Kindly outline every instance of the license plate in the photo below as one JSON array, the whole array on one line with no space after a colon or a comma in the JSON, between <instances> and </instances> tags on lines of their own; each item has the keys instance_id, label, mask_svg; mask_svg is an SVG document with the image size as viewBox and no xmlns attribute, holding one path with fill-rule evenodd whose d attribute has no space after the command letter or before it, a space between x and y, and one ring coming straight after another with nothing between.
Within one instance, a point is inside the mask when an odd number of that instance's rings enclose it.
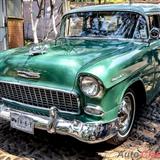
<instances>
[{"instance_id":1,"label":"license plate","mask_svg":"<svg viewBox=\"0 0 160 160\"><path fill-rule=\"evenodd\" d=\"M30 118L25 116L25 115L18 113L11 113L11 127L22 131L25 132L32 134L34 134L34 123L33 119Z\"/></svg>"}]
</instances>

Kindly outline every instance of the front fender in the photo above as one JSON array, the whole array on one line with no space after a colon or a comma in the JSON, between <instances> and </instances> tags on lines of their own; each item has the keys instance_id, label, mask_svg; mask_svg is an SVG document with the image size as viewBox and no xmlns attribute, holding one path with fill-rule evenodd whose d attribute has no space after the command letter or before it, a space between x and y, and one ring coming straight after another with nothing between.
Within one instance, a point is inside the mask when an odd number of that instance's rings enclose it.
<instances>
[{"instance_id":1,"label":"front fender","mask_svg":"<svg viewBox=\"0 0 160 160\"><path fill-rule=\"evenodd\" d=\"M106 114L101 118L105 121L110 121L117 118L119 108L123 97L127 89L136 82L141 81L143 83L142 79L139 77L134 77L130 78L129 78L114 86L109 89L107 89L106 88L105 93L102 99L98 99L86 98L86 102L90 104L98 105L102 107Z\"/></svg>"},{"instance_id":2,"label":"front fender","mask_svg":"<svg viewBox=\"0 0 160 160\"><path fill-rule=\"evenodd\" d=\"M106 58L99 60L95 63L94 64L90 63L87 65L82 69L80 71L79 75L84 74L92 75L92 76L96 77L102 81L104 85L104 87L108 89L120 83L125 80L130 78L137 74L138 75L141 71L142 70L148 66L148 58L145 53L149 50L148 49L147 47L142 45L143 46L132 51L125 52L122 54L118 54L115 56L108 58Z\"/></svg>"}]
</instances>

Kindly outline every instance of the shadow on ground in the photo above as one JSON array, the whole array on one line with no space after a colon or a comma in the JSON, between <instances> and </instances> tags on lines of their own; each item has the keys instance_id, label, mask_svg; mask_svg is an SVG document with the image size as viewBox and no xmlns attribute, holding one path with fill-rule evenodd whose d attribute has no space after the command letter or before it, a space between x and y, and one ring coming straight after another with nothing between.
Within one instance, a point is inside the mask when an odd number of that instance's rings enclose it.
<instances>
[{"instance_id":1,"label":"shadow on ground","mask_svg":"<svg viewBox=\"0 0 160 160\"><path fill-rule=\"evenodd\" d=\"M99 160L103 158L97 153L102 152L106 150L112 150L114 147L106 143L97 144L91 145L80 142L72 138L67 136L55 135L51 135L46 132L37 130L35 132L35 136L24 133L11 128L10 128L8 123L4 121L1 120L0 125L0 149L12 155L18 156L19 157L23 157L36 159L40 160L41 159L50 160L48 159L61 160L66 159L73 160L85 160Z\"/></svg>"},{"instance_id":2,"label":"shadow on ground","mask_svg":"<svg viewBox=\"0 0 160 160\"><path fill-rule=\"evenodd\" d=\"M106 143L102 143L94 145L86 144L67 136L53 135L49 134L46 132L38 130L35 131L35 136L24 133L11 128L10 127L9 123L0 119L0 160L26 160L30 159L37 160L102 160L100 159L107 160L112 160L127 159L123 157L129 154L129 158L127 157L128 160L132 159L137 159L138 154L138 159L149 160L153 160L158 152L158 159L155 160L159 160L160 158L160 116L160 96L155 99L155 100L151 105L145 106L139 110L136 121L135 121L133 129L131 134L127 141L118 147L112 146ZM151 155L145 155L145 158L143 153L147 153L151 153ZM124 153L120 158L119 153ZM133 157L134 154L137 157Z\"/></svg>"}]
</instances>

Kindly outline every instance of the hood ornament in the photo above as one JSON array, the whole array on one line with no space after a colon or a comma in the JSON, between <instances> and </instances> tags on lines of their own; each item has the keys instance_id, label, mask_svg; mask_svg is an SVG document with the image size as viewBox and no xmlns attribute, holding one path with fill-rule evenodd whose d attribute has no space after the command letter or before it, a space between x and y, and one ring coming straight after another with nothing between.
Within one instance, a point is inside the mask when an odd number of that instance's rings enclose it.
<instances>
[{"instance_id":1,"label":"hood ornament","mask_svg":"<svg viewBox=\"0 0 160 160\"><path fill-rule=\"evenodd\" d=\"M31 79L39 79L40 77L40 73L29 71L17 71L17 75L20 77Z\"/></svg>"},{"instance_id":2,"label":"hood ornament","mask_svg":"<svg viewBox=\"0 0 160 160\"><path fill-rule=\"evenodd\" d=\"M46 45L34 45L36 46L32 46L29 50L29 51L28 55L33 56L38 55L42 55L46 53L48 48L48 46Z\"/></svg>"}]
</instances>

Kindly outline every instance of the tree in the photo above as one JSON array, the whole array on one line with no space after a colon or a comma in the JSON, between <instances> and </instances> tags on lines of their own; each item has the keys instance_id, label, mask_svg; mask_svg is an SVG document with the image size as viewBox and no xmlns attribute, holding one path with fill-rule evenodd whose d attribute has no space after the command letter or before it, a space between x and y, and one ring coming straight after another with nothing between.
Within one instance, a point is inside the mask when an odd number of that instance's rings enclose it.
<instances>
[{"instance_id":1,"label":"tree","mask_svg":"<svg viewBox=\"0 0 160 160\"><path fill-rule=\"evenodd\" d=\"M66 13L70 8L70 1L68 0L62 0L63 6L63 13Z\"/></svg>"},{"instance_id":2,"label":"tree","mask_svg":"<svg viewBox=\"0 0 160 160\"><path fill-rule=\"evenodd\" d=\"M56 24L54 11L55 5L55 0L50 0L50 4L51 10L50 18L52 19L53 30L56 36L58 33L57 34Z\"/></svg>"},{"instance_id":3,"label":"tree","mask_svg":"<svg viewBox=\"0 0 160 160\"><path fill-rule=\"evenodd\" d=\"M39 8L38 15L37 14L36 19L34 22L33 8L33 0L30 0L30 6L31 20L32 29L34 41L34 43L38 43L37 31L37 27L40 19L42 15L42 11L46 10L44 8L45 5L44 0L41 0L40 2L37 0L36 0L38 8Z\"/></svg>"},{"instance_id":4,"label":"tree","mask_svg":"<svg viewBox=\"0 0 160 160\"><path fill-rule=\"evenodd\" d=\"M101 0L97 0L99 1L99 4L101 4Z\"/></svg>"},{"instance_id":5,"label":"tree","mask_svg":"<svg viewBox=\"0 0 160 160\"><path fill-rule=\"evenodd\" d=\"M129 0L129 4L132 4L132 0Z\"/></svg>"},{"instance_id":6,"label":"tree","mask_svg":"<svg viewBox=\"0 0 160 160\"><path fill-rule=\"evenodd\" d=\"M46 0L34 0L30 0L30 6L31 22L33 35L34 41L34 43L38 43L37 29L40 19L43 16L45 16L45 12L46 6L45 8L46 4ZM52 22L52 27L55 34L56 36L57 34L56 23L55 19L55 15L54 11L55 7L55 0L50 0L50 18ZM35 12L33 10L33 2L35 1L37 4L38 8L38 12L35 18L34 14Z\"/></svg>"}]
</instances>

